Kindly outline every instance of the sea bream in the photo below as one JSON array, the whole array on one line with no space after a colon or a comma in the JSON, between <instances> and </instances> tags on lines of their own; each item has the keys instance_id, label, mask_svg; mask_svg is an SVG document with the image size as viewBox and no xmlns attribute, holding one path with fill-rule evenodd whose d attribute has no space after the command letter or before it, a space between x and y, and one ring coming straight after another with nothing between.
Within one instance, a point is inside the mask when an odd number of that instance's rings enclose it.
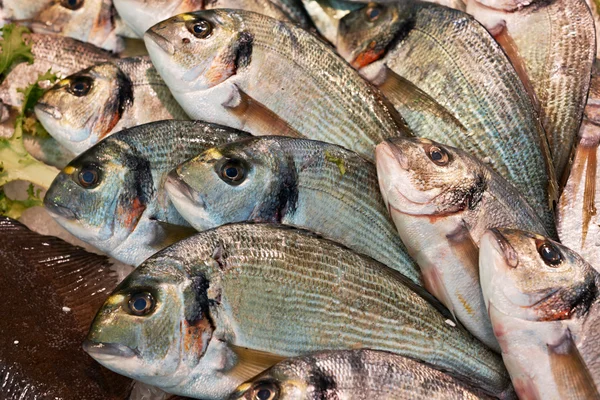
<instances>
[{"instance_id":1,"label":"sea bream","mask_svg":"<svg viewBox=\"0 0 600 400\"><path fill-rule=\"evenodd\" d=\"M221 399L229 395L240 384L286 357L302 355L313 351L364 348L388 351L424 361L464 379L491 394L503 396L513 392L499 356L458 326L448 323L449 314L433 297L397 272L375 261L309 232L278 225L244 223L227 225L197 234L173 245L152 257L130 274L108 298L94 320L84 347L93 358L114 371L160 387L171 393L208 399Z\"/></svg>"},{"instance_id":2,"label":"sea bream","mask_svg":"<svg viewBox=\"0 0 600 400\"><path fill-rule=\"evenodd\" d=\"M512 227L545 233L544 226L532 208L516 189L487 165L464 151L426 139L406 138L389 139L378 146L376 152L377 173L383 198L404 244L421 269L426 288L451 310L454 316L477 337L492 348L500 350L493 333L480 289L478 269L478 248L481 237L487 229L497 227Z\"/></svg>"},{"instance_id":3,"label":"sea bream","mask_svg":"<svg viewBox=\"0 0 600 400\"><path fill-rule=\"evenodd\" d=\"M578 254L564 246L545 237L527 232L508 229L489 230L481 239L480 264L481 284L487 308L494 328L494 332L502 348L502 355L519 398L544 400L563 399L600 399L600 355L598 343L600 329L600 305L599 296L600 274Z\"/></svg>"},{"instance_id":4,"label":"sea bream","mask_svg":"<svg viewBox=\"0 0 600 400\"><path fill-rule=\"evenodd\" d=\"M370 85L326 44L315 36L291 23L284 22L256 13L239 10L219 9L177 15L148 29L144 37L152 62L177 100L190 117L245 130L255 135L271 135L276 131L278 135L301 137L338 144L372 160L374 155L374 146L385 138L411 134L401 117L386 102L377 89Z\"/></svg>"},{"instance_id":5,"label":"sea bream","mask_svg":"<svg viewBox=\"0 0 600 400\"><path fill-rule=\"evenodd\" d=\"M184 120L189 118L175 100L147 57L133 57L102 63L78 72L59 81L42 96L35 107L35 115L44 127L57 141L77 155L88 149L102 139L123 129L150 122L169 119Z\"/></svg>"},{"instance_id":6,"label":"sea bream","mask_svg":"<svg viewBox=\"0 0 600 400\"><path fill-rule=\"evenodd\" d=\"M248 136L247 133L207 123L186 121L161 121L142 125L121 131L100 142L76 158L57 176L45 195L44 205L57 222L75 236L121 261L135 266L159 250L195 232L176 210L163 188L167 173L183 161L211 147Z\"/></svg>"},{"instance_id":7,"label":"sea bream","mask_svg":"<svg viewBox=\"0 0 600 400\"><path fill-rule=\"evenodd\" d=\"M405 249L387 212L379 191L375 166L353 152L332 144L296 138L263 136L241 140L210 149L177 167L168 176L165 187L173 203L181 215L195 228L200 231L216 227L226 223L249 221L275 222L298 227L313 231L371 257L400 272L417 284L421 284L420 271Z\"/></svg>"}]
</instances>

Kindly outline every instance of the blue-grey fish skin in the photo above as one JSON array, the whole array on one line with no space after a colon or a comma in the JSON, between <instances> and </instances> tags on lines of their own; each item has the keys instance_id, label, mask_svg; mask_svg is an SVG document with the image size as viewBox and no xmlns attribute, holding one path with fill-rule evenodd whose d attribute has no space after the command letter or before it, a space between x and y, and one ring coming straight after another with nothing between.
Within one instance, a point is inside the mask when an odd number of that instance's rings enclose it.
<instances>
[{"instance_id":1,"label":"blue-grey fish skin","mask_svg":"<svg viewBox=\"0 0 600 400\"><path fill-rule=\"evenodd\" d=\"M175 241L191 234L193 230L174 208L163 187L166 174L177 165L186 159L216 145L246 137L247 133L201 122L181 121L161 121L127 129L115 134L86 151L71 162L56 178L46 193L44 204L48 210L62 226L76 236L125 263L138 265L146 258Z\"/></svg>"}]
</instances>

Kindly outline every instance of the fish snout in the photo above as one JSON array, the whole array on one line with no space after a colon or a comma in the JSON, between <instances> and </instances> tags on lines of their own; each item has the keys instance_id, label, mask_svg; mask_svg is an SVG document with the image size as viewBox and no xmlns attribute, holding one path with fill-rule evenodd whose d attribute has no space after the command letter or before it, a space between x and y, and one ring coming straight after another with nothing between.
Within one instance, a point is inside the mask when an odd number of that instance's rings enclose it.
<instances>
[{"instance_id":1,"label":"fish snout","mask_svg":"<svg viewBox=\"0 0 600 400\"><path fill-rule=\"evenodd\" d=\"M57 120L62 118L63 116L62 114L57 107L52 106L46 103L40 101L35 105L34 110L35 113L38 118L40 118L40 116L48 115Z\"/></svg>"},{"instance_id":2,"label":"fish snout","mask_svg":"<svg viewBox=\"0 0 600 400\"><path fill-rule=\"evenodd\" d=\"M172 170L167 176L165 184L165 188L170 196L187 202L197 203L200 200L198 195L195 192L193 188L184 181L178 173L177 170Z\"/></svg>"},{"instance_id":3,"label":"fish snout","mask_svg":"<svg viewBox=\"0 0 600 400\"><path fill-rule=\"evenodd\" d=\"M96 360L100 359L109 358L130 358L137 357L137 352L127 346L121 344L113 343L100 343L87 339L82 343L83 350Z\"/></svg>"},{"instance_id":4,"label":"fish snout","mask_svg":"<svg viewBox=\"0 0 600 400\"><path fill-rule=\"evenodd\" d=\"M146 44L146 46L153 47L159 47L163 51L169 55L173 55L175 52L175 48L173 44L166 38L158 33L156 32L166 28L160 26L163 23L160 23L147 30L144 36L144 41Z\"/></svg>"},{"instance_id":5,"label":"fish snout","mask_svg":"<svg viewBox=\"0 0 600 400\"><path fill-rule=\"evenodd\" d=\"M46 209L54 218L60 218L68 220L77 220L77 216L74 211L68 208L61 205L51 196L46 195L43 202Z\"/></svg>"}]
</instances>

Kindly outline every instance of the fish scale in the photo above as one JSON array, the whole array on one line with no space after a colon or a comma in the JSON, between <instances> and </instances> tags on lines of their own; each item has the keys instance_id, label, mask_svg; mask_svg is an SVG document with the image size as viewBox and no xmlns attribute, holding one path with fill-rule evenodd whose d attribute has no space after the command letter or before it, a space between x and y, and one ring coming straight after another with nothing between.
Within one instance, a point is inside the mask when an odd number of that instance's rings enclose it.
<instances>
[{"instance_id":1,"label":"fish scale","mask_svg":"<svg viewBox=\"0 0 600 400\"><path fill-rule=\"evenodd\" d=\"M173 265L173 259L190 276L202 276L210 282L209 293L219 293L220 301L211 315L216 329L214 335L235 345L287 356L292 356L316 350L364 347L389 351L419 359L464 377L493 393L499 393L508 387L507 376L499 357L461 329L448 325L443 315L429 302L409 288L398 275L380 264L312 234L278 226L247 224L233 224L198 234L163 251L141 266L133 275L154 276L154 266L160 266L156 273L160 276L164 264ZM220 249L222 268L211 261L216 249Z\"/></svg>"}]
</instances>

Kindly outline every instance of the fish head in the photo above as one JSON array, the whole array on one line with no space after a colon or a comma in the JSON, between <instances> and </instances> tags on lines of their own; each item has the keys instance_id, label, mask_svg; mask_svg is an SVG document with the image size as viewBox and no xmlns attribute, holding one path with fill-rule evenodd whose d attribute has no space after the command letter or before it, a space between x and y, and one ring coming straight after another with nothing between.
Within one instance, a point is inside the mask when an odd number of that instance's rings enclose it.
<instances>
[{"instance_id":1,"label":"fish head","mask_svg":"<svg viewBox=\"0 0 600 400\"><path fill-rule=\"evenodd\" d=\"M475 208L486 189L487 171L476 163L463 151L427 139L417 138L390 138L376 147L376 163L380 187L384 201L388 207L402 214L421 216L444 216Z\"/></svg>"},{"instance_id":2,"label":"fish head","mask_svg":"<svg viewBox=\"0 0 600 400\"><path fill-rule=\"evenodd\" d=\"M85 351L102 365L118 373L149 384L162 387L176 386L188 378L189 373L198 365L209 343L213 330L208 313L208 301L206 295L207 282L202 278L192 279L181 266L178 261L167 258L148 260L131 273L109 296L95 317L83 346Z\"/></svg>"},{"instance_id":3,"label":"fish head","mask_svg":"<svg viewBox=\"0 0 600 400\"><path fill-rule=\"evenodd\" d=\"M290 168L287 158L279 148L277 141L263 137L247 139L213 148L180 165L169 174L165 187L176 208L190 223L196 229L201 231L227 223L254 220L277 222L289 197L290 188L295 187L293 168Z\"/></svg>"},{"instance_id":4,"label":"fish head","mask_svg":"<svg viewBox=\"0 0 600 400\"><path fill-rule=\"evenodd\" d=\"M243 22L236 11L229 10L210 10L180 14L161 22L148 29L144 36L144 40L150 56L154 65L171 90L177 92L188 92L210 88L224 81L235 73L250 57L252 42L251 36L243 30Z\"/></svg>"},{"instance_id":5,"label":"fish head","mask_svg":"<svg viewBox=\"0 0 600 400\"><path fill-rule=\"evenodd\" d=\"M109 253L123 243L136 228L155 193L154 184L149 162L132 146L123 140L118 140L111 137L99 143L76 158L60 172L51 185L44 198L44 205L57 222L74 235L102 250Z\"/></svg>"},{"instance_id":6,"label":"fish head","mask_svg":"<svg viewBox=\"0 0 600 400\"><path fill-rule=\"evenodd\" d=\"M519 319L533 321L552 321L568 319L585 312L597 295L599 274L575 252L552 240L536 234L512 229L491 229L484 234L480 243L480 279L484 296L488 309L492 306L501 314Z\"/></svg>"},{"instance_id":7,"label":"fish head","mask_svg":"<svg viewBox=\"0 0 600 400\"><path fill-rule=\"evenodd\" d=\"M355 68L360 69L383 57L390 44L405 24L403 11L394 5L370 3L363 8L350 12L340 20L336 43L339 54Z\"/></svg>"},{"instance_id":8,"label":"fish head","mask_svg":"<svg viewBox=\"0 0 600 400\"><path fill-rule=\"evenodd\" d=\"M133 101L132 85L128 77L113 63L103 63L79 72L61 80L45 93L34 108L36 116L49 133L58 141L70 150L78 154L90 147L108 135L120 119L124 111Z\"/></svg>"},{"instance_id":9,"label":"fish head","mask_svg":"<svg viewBox=\"0 0 600 400\"><path fill-rule=\"evenodd\" d=\"M317 396L313 396L314 388L310 381L310 373L313 369L311 365L300 359L295 359L291 360L285 360L270 368L264 372L238 386L234 392L230 395L229 400L243 399L248 400L264 399L273 400L297 400L321 398ZM318 392L322 395L323 392Z\"/></svg>"},{"instance_id":10,"label":"fish head","mask_svg":"<svg viewBox=\"0 0 600 400\"><path fill-rule=\"evenodd\" d=\"M113 4L119 15L140 37L152 26L161 21L181 12L203 9L201 0L134 0L113 0Z\"/></svg>"}]
</instances>

